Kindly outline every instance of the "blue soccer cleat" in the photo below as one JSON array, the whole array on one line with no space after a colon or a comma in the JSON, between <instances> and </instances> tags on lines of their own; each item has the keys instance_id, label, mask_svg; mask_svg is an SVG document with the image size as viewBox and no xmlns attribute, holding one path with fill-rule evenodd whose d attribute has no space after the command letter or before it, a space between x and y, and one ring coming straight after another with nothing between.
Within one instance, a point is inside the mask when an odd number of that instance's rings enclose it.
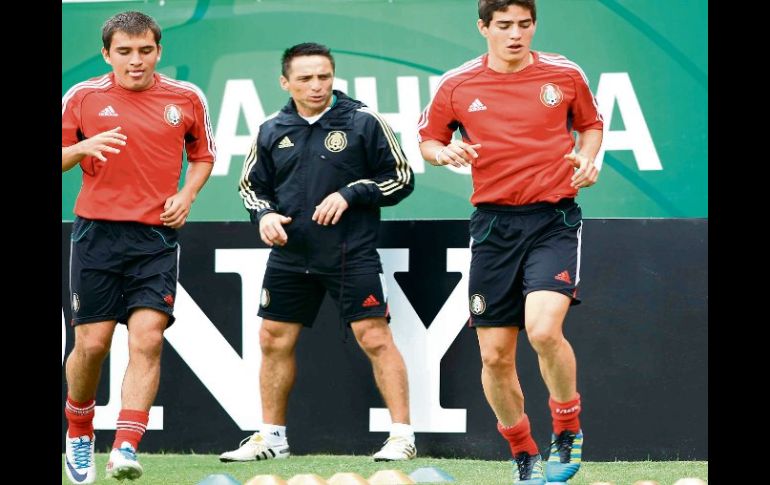
<instances>
[{"instance_id":1,"label":"blue soccer cleat","mask_svg":"<svg viewBox=\"0 0 770 485\"><path fill-rule=\"evenodd\" d=\"M512 461L514 465L513 476L513 485L545 485L545 481L543 471L543 463L540 454L530 455L526 452L522 452L514 457Z\"/></svg>"},{"instance_id":2,"label":"blue soccer cleat","mask_svg":"<svg viewBox=\"0 0 770 485\"><path fill-rule=\"evenodd\" d=\"M583 438L582 430L576 434L568 430L564 430L558 436L552 435L552 441L550 449L550 454L545 466L545 475L548 483L555 482L565 482L571 478L578 472L581 462Z\"/></svg>"}]
</instances>

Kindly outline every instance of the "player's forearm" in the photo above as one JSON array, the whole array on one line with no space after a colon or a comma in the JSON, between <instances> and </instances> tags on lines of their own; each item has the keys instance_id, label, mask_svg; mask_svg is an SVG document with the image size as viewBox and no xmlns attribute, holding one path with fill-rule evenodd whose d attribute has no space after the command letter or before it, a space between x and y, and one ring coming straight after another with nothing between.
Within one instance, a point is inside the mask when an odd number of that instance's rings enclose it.
<instances>
[{"instance_id":1,"label":"player's forearm","mask_svg":"<svg viewBox=\"0 0 770 485\"><path fill-rule=\"evenodd\" d=\"M189 195L191 201L195 200L198 194L208 179L213 169L213 163L205 162L189 162L185 179L185 183L180 192L184 192Z\"/></svg>"},{"instance_id":2,"label":"player's forearm","mask_svg":"<svg viewBox=\"0 0 770 485\"><path fill-rule=\"evenodd\" d=\"M436 140L427 140L419 144L420 151L423 158L430 163L435 166L441 165L436 159L439 151L443 149L446 145Z\"/></svg>"},{"instance_id":3,"label":"player's forearm","mask_svg":"<svg viewBox=\"0 0 770 485\"><path fill-rule=\"evenodd\" d=\"M78 144L67 147L62 147L62 172L66 172L75 166L80 163L85 156L86 155L78 150Z\"/></svg>"},{"instance_id":4,"label":"player's forearm","mask_svg":"<svg viewBox=\"0 0 770 485\"><path fill-rule=\"evenodd\" d=\"M578 153L587 157L591 160L594 160L600 149L603 136L603 131L593 129L578 133L577 148Z\"/></svg>"}]
</instances>

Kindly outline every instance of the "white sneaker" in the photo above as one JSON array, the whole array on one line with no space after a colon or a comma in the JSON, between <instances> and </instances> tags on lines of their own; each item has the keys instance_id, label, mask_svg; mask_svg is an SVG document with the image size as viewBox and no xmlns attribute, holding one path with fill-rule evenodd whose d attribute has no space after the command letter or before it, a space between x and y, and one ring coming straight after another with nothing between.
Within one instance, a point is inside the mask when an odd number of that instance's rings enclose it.
<instances>
[{"instance_id":1,"label":"white sneaker","mask_svg":"<svg viewBox=\"0 0 770 485\"><path fill-rule=\"evenodd\" d=\"M122 481L127 478L131 480L139 478L143 473L143 469L141 465L137 460L136 451L130 443L124 441L120 448L112 449L109 456L109 460L106 466L106 473L108 477L112 477Z\"/></svg>"},{"instance_id":2,"label":"white sneaker","mask_svg":"<svg viewBox=\"0 0 770 485\"><path fill-rule=\"evenodd\" d=\"M276 445L269 445L262 435L257 432L241 441L238 449L222 453L219 458L221 462L250 461L255 461L273 459L284 459L290 456L288 441L284 438L283 443Z\"/></svg>"},{"instance_id":3,"label":"white sneaker","mask_svg":"<svg viewBox=\"0 0 770 485\"><path fill-rule=\"evenodd\" d=\"M414 459L416 456L416 447L414 441L414 436L405 437L403 436L390 436L386 441L382 449L373 455L374 461L397 461Z\"/></svg>"},{"instance_id":4,"label":"white sneaker","mask_svg":"<svg viewBox=\"0 0 770 485\"><path fill-rule=\"evenodd\" d=\"M78 484L93 484L96 480L96 467L94 457L94 439L86 435L78 437L69 437L68 434L65 438L66 443L65 462L65 468L66 474L71 483Z\"/></svg>"}]
</instances>

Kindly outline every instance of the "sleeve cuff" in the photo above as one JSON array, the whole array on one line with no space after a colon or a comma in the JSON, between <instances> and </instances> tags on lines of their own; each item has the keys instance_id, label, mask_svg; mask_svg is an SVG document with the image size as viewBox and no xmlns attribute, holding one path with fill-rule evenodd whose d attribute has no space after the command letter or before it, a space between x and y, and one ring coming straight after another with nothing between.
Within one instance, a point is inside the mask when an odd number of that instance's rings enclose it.
<instances>
[{"instance_id":1,"label":"sleeve cuff","mask_svg":"<svg viewBox=\"0 0 770 485\"><path fill-rule=\"evenodd\" d=\"M258 225L262 217L266 214L276 212L275 210L271 209L264 209L260 211L254 210L249 210L250 218L252 224Z\"/></svg>"},{"instance_id":2,"label":"sleeve cuff","mask_svg":"<svg viewBox=\"0 0 770 485\"><path fill-rule=\"evenodd\" d=\"M355 190L351 187L346 186L337 191L345 199L349 206L353 206L355 201L356 195Z\"/></svg>"}]
</instances>

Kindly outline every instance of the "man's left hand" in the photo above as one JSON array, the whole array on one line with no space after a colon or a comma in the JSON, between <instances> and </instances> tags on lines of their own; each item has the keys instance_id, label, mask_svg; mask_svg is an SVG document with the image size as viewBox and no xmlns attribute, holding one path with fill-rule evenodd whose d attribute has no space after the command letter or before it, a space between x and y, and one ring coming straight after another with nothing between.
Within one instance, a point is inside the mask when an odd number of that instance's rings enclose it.
<instances>
[{"instance_id":1,"label":"man's left hand","mask_svg":"<svg viewBox=\"0 0 770 485\"><path fill-rule=\"evenodd\" d=\"M330 224L334 225L339 221L343 213L349 206L347 202L339 192L334 192L326 197L316 208L311 219L321 225L325 226Z\"/></svg>"},{"instance_id":2,"label":"man's left hand","mask_svg":"<svg viewBox=\"0 0 770 485\"><path fill-rule=\"evenodd\" d=\"M181 191L167 199L164 205L164 212L161 214L160 219L163 225L176 229L181 228L186 222L192 203L192 199L185 193Z\"/></svg>"},{"instance_id":3,"label":"man's left hand","mask_svg":"<svg viewBox=\"0 0 770 485\"><path fill-rule=\"evenodd\" d=\"M571 179L571 186L578 189L588 187L596 183L598 178L599 172L594 163L593 159L579 153L569 153L564 155L564 159L571 163L576 169L576 170Z\"/></svg>"}]
</instances>

